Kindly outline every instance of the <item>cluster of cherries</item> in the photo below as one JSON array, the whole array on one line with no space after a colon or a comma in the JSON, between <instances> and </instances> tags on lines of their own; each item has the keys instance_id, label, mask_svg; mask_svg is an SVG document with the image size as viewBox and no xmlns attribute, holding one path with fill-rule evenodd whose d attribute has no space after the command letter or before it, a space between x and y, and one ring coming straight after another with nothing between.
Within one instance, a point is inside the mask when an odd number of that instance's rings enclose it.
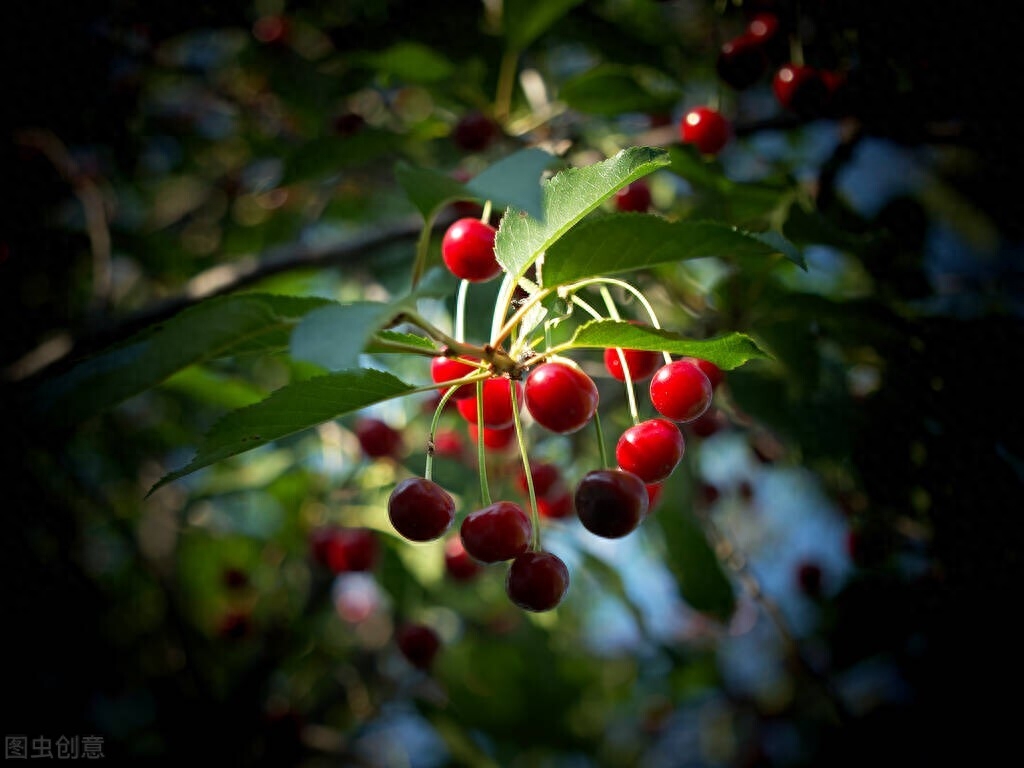
<instances>
[{"instance_id":1,"label":"cluster of cherries","mask_svg":"<svg viewBox=\"0 0 1024 768\"><path fill-rule=\"evenodd\" d=\"M619 437L615 451L616 467L591 470L570 493L557 467L547 462L531 463L528 478L524 469L519 478L520 489L532 492L540 517L566 517L574 511L585 529L604 538L619 538L632 532L646 517L662 485L682 459L686 442L678 424L697 421L708 409L722 372L710 362L689 358L665 362L661 352L606 349L604 359L608 374L621 381L649 381L650 401L660 416L634 424ZM515 438L518 411L525 408L536 425L561 436L576 433L593 420L600 400L596 382L571 359L555 356L540 360L521 381L523 371L503 372L487 361L446 350L431 361L431 378L448 396L471 429L483 430L484 445L504 445ZM511 561L504 586L513 604L530 611L549 611L561 602L569 586L569 572L561 558L540 548L531 515L516 501L500 500L465 515L457 536L446 543L445 554L449 572L458 579L472 578L484 565ZM429 542L444 536L456 519L456 501L440 484L426 477L414 476L397 483L388 500L388 517L395 530L410 542ZM453 275L472 283L488 281L502 272L494 253L495 228L480 219L462 218L451 224L442 241L442 259ZM460 383L486 372L481 384ZM387 450L387 441L380 441L379 450Z\"/></svg>"}]
</instances>

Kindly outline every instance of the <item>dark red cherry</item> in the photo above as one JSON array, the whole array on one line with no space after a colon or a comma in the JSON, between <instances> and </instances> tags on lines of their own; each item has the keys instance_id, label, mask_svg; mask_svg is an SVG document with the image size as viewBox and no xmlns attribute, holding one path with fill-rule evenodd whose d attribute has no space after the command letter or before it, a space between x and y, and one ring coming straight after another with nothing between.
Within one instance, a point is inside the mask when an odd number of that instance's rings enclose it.
<instances>
[{"instance_id":1,"label":"dark red cherry","mask_svg":"<svg viewBox=\"0 0 1024 768\"><path fill-rule=\"evenodd\" d=\"M549 462L539 461L531 463L530 469L534 492L537 497L543 497L561 488L561 472L557 465ZM517 480L517 486L522 493L528 493L527 479L524 471L520 470Z\"/></svg>"},{"instance_id":2,"label":"dark red cherry","mask_svg":"<svg viewBox=\"0 0 1024 768\"><path fill-rule=\"evenodd\" d=\"M494 248L496 229L488 224L474 218L461 218L450 225L442 239L441 252L444 263L455 276L473 282L486 282L501 273L501 267L496 258Z\"/></svg>"},{"instance_id":3,"label":"dark red cherry","mask_svg":"<svg viewBox=\"0 0 1024 768\"><path fill-rule=\"evenodd\" d=\"M540 516L550 519L561 519L570 516L574 509L574 504L573 495L567 488L563 488L559 491L537 499L538 512Z\"/></svg>"},{"instance_id":4,"label":"dark red cherry","mask_svg":"<svg viewBox=\"0 0 1024 768\"><path fill-rule=\"evenodd\" d=\"M440 537L450 528L455 516L455 501L439 484L421 477L412 477L401 481L393 490L388 501L388 512L390 521L398 533L407 539L419 542L431 541Z\"/></svg>"},{"instance_id":5,"label":"dark red cherry","mask_svg":"<svg viewBox=\"0 0 1024 768\"><path fill-rule=\"evenodd\" d=\"M371 570L377 561L378 553L378 541L373 531L363 528L345 528L334 526L326 526L313 531L310 538L312 555L315 560L335 573L363 571Z\"/></svg>"},{"instance_id":6,"label":"dark red cherry","mask_svg":"<svg viewBox=\"0 0 1024 768\"><path fill-rule=\"evenodd\" d=\"M401 455L403 448L402 434L385 422L374 418L360 418L355 425L356 436L365 455L371 458L397 458Z\"/></svg>"},{"instance_id":7,"label":"dark red cherry","mask_svg":"<svg viewBox=\"0 0 1024 768\"><path fill-rule=\"evenodd\" d=\"M518 504L507 501L499 501L467 515L460 528L460 534L464 548L474 559L486 563L492 563L510 559L527 550L530 543L532 528L529 517Z\"/></svg>"},{"instance_id":8,"label":"dark red cherry","mask_svg":"<svg viewBox=\"0 0 1024 768\"><path fill-rule=\"evenodd\" d=\"M403 656L415 667L425 671L431 667L441 647L441 642L439 637L433 629L425 625L416 623L402 625L396 632L396 643Z\"/></svg>"},{"instance_id":9,"label":"dark red cherry","mask_svg":"<svg viewBox=\"0 0 1024 768\"><path fill-rule=\"evenodd\" d=\"M683 143L692 144L704 155L715 155L728 143L731 133L730 125L723 116L716 110L701 106L690 110L682 119L680 125L680 135Z\"/></svg>"},{"instance_id":10,"label":"dark red cherry","mask_svg":"<svg viewBox=\"0 0 1024 768\"><path fill-rule=\"evenodd\" d=\"M661 359L661 354L657 352L627 349L622 350L630 376L633 381L642 381L648 378L658 369ZM620 381L625 381L625 373L617 349L609 348L604 351L604 365L612 377Z\"/></svg>"},{"instance_id":11,"label":"dark red cherry","mask_svg":"<svg viewBox=\"0 0 1024 768\"><path fill-rule=\"evenodd\" d=\"M641 422L626 430L619 439L616 448L616 460L620 468L636 475L646 483L657 483L666 480L681 460L685 450L685 441L682 433L675 423L663 418L655 418Z\"/></svg>"},{"instance_id":12,"label":"dark red cherry","mask_svg":"<svg viewBox=\"0 0 1024 768\"><path fill-rule=\"evenodd\" d=\"M580 369L566 362L548 362L535 367L527 378L525 386L525 404L536 422L550 431L560 434L568 434L578 431L592 419L599 403L598 390L592 379Z\"/></svg>"},{"instance_id":13,"label":"dark red cherry","mask_svg":"<svg viewBox=\"0 0 1024 768\"><path fill-rule=\"evenodd\" d=\"M716 70L721 80L737 90L743 90L753 85L767 72L769 65L762 39L752 34L748 31L728 41L721 46L716 62Z\"/></svg>"},{"instance_id":14,"label":"dark red cherry","mask_svg":"<svg viewBox=\"0 0 1024 768\"><path fill-rule=\"evenodd\" d=\"M446 571L451 578L457 581L467 581L477 577L482 570L482 566L467 553L460 537L456 536L445 541L444 554L444 559Z\"/></svg>"},{"instance_id":15,"label":"dark red cherry","mask_svg":"<svg viewBox=\"0 0 1024 768\"><path fill-rule=\"evenodd\" d=\"M507 427L497 428L485 427L483 431L483 441L486 448L497 450L502 450L508 448L514 444L515 438L515 429L513 424ZM479 429L476 424L470 423L468 427L469 434L472 441L475 446L479 438Z\"/></svg>"},{"instance_id":16,"label":"dark red cherry","mask_svg":"<svg viewBox=\"0 0 1024 768\"><path fill-rule=\"evenodd\" d=\"M636 474L620 469L602 469L589 472L581 480L575 492L574 503L577 515L585 528L596 535L607 538L620 538L633 531L647 514L649 501L645 484Z\"/></svg>"},{"instance_id":17,"label":"dark red cherry","mask_svg":"<svg viewBox=\"0 0 1024 768\"><path fill-rule=\"evenodd\" d=\"M807 66L789 63L779 68L774 76L772 86L774 94L779 104L785 109L803 118L811 118L823 115L827 106L829 93L827 84L817 69Z\"/></svg>"},{"instance_id":18,"label":"dark red cherry","mask_svg":"<svg viewBox=\"0 0 1024 768\"><path fill-rule=\"evenodd\" d=\"M498 136L498 129L494 121L481 113L475 111L466 114L458 121L452 133L452 137L456 145L465 151L476 152L485 149Z\"/></svg>"},{"instance_id":19,"label":"dark red cherry","mask_svg":"<svg viewBox=\"0 0 1024 768\"><path fill-rule=\"evenodd\" d=\"M678 422L687 422L695 420L707 410L713 398L713 390L707 375L693 362L683 359L664 365L652 378L649 391L651 401L655 409L665 418Z\"/></svg>"},{"instance_id":20,"label":"dark red cherry","mask_svg":"<svg viewBox=\"0 0 1024 768\"><path fill-rule=\"evenodd\" d=\"M534 612L541 612L553 609L562 601L569 587L569 572L564 562L552 553L542 552L524 552L514 559L509 569L506 579L506 593L513 603L523 609Z\"/></svg>"},{"instance_id":21,"label":"dark red cherry","mask_svg":"<svg viewBox=\"0 0 1024 768\"><path fill-rule=\"evenodd\" d=\"M713 389L716 389L724 378L724 372L718 366L711 362L703 359L692 357L685 357L681 359L691 362L699 367L705 374L708 378Z\"/></svg>"}]
</instances>

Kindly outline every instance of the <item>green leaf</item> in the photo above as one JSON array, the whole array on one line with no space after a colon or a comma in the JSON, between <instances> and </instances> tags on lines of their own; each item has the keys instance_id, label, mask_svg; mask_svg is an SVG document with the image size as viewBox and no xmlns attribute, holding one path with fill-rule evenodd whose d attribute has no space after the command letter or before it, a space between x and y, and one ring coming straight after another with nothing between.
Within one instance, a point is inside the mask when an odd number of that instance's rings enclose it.
<instances>
[{"instance_id":1,"label":"green leaf","mask_svg":"<svg viewBox=\"0 0 1024 768\"><path fill-rule=\"evenodd\" d=\"M662 509L656 517L662 525L668 548L666 564L676 577L682 596L692 608L726 621L735 611L735 597L732 586L725 574L700 525L688 510Z\"/></svg>"},{"instance_id":2,"label":"green leaf","mask_svg":"<svg viewBox=\"0 0 1024 768\"><path fill-rule=\"evenodd\" d=\"M286 348L289 331L305 314L327 303L325 299L252 293L213 298L200 303L163 322L150 327L123 344L84 361L66 373L41 385L37 393L37 402L44 414L64 422L79 422L160 383L176 372L196 363L242 352L271 352Z\"/></svg>"},{"instance_id":3,"label":"green leaf","mask_svg":"<svg viewBox=\"0 0 1024 768\"><path fill-rule=\"evenodd\" d=\"M750 360L770 357L748 335L734 332L707 340L694 340L666 330L614 320L595 320L580 326L570 341L574 348L594 348L598 349L615 348L668 352L675 355L695 357L710 361L722 369L731 370Z\"/></svg>"},{"instance_id":4,"label":"green leaf","mask_svg":"<svg viewBox=\"0 0 1024 768\"><path fill-rule=\"evenodd\" d=\"M377 158L399 147L406 139L401 134L367 127L351 137L327 136L308 141L297 148L286 158L283 184L328 176L350 167L370 165Z\"/></svg>"},{"instance_id":5,"label":"green leaf","mask_svg":"<svg viewBox=\"0 0 1024 768\"><path fill-rule=\"evenodd\" d=\"M670 221L654 214L614 213L581 223L550 247L545 258L542 273L545 287L557 286L592 277L642 269L683 260L710 257L767 257L780 252L789 258L802 260L793 246L778 235L749 233L729 225L716 222Z\"/></svg>"},{"instance_id":6,"label":"green leaf","mask_svg":"<svg viewBox=\"0 0 1024 768\"><path fill-rule=\"evenodd\" d=\"M522 51L567 13L574 6L582 0L506 0L503 4L503 21L506 39L511 50Z\"/></svg>"},{"instance_id":7,"label":"green leaf","mask_svg":"<svg viewBox=\"0 0 1024 768\"><path fill-rule=\"evenodd\" d=\"M282 387L260 402L230 413L217 422L203 440L193 458L187 466L166 475L154 485L149 494L171 482L212 464L378 402L409 394L414 388L386 372L370 369L354 369L309 379Z\"/></svg>"},{"instance_id":8,"label":"green leaf","mask_svg":"<svg viewBox=\"0 0 1024 768\"><path fill-rule=\"evenodd\" d=\"M202 402L232 409L247 406L259 401L265 396L265 392L259 388L242 379L221 375L203 366L190 366L167 379L161 386L166 389L179 392Z\"/></svg>"},{"instance_id":9,"label":"green leaf","mask_svg":"<svg viewBox=\"0 0 1024 768\"><path fill-rule=\"evenodd\" d=\"M332 304L312 311L294 328L291 339L291 354L296 359L314 363L328 370L340 370L358 367L358 358L378 331L398 317L405 308L413 308L418 298L429 297L439 298L451 295L454 290L454 279L446 270L436 269L428 273L414 291L391 302L355 302L347 304Z\"/></svg>"},{"instance_id":10,"label":"green leaf","mask_svg":"<svg viewBox=\"0 0 1024 768\"><path fill-rule=\"evenodd\" d=\"M537 148L528 148L516 152L490 166L464 185L445 173L436 170L413 167L403 162L396 163L396 178L410 200L426 220L444 206L458 200L492 201L497 206L513 206L539 218L543 216L540 175L556 159L549 153Z\"/></svg>"},{"instance_id":11,"label":"green leaf","mask_svg":"<svg viewBox=\"0 0 1024 768\"><path fill-rule=\"evenodd\" d=\"M669 158L664 150L648 147L632 147L623 150L607 160L582 168L563 170L543 184L543 217L530 216L526 211L510 208L504 216L496 238L496 252L498 260L506 271L520 278L542 252L548 249L586 215L592 211L622 187L666 165Z\"/></svg>"},{"instance_id":12,"label":"green leaf","mask_svg":"<svg viewBox=\"0 0 1024 768\"><path fill-rule=\"evenodd\" d=\"M645 68L612 64L604 64L589 70L565 82L559 90L559 97L575 110L588 113L613 116L628 112L645 112L654 113L670 111L681 95L678 85L659 73Z\"/></svg>"},{"instance_id":13,"label":"green leaf","mask_svg":"<svg viewBox=\"0 0 1024 768\"><path fill-rule=\"evenodd\" d=\"M387 346L389 344L401 345L405 347L413 347L436 355L439 351L438 346L430 339L417 334L399 332L388 330L381 330L370 341L365 350L369 353L385 353L396 352L394 348Z\"/></svg>"},{"instance_id":14,"label":"green leaf","mask_svg":"<svg viewBox=\"0 0 1024 768\"><path fill-rule=\"evenodd\" d=\"M451 61L427 46L411 42L400 42L380 52L362 54L355 57L356 61L370 69L375 70L379 73L393 76L398 79L410 83L429 84L445 80L453 74L455 68Z\"/></svg>"}]
</instances>

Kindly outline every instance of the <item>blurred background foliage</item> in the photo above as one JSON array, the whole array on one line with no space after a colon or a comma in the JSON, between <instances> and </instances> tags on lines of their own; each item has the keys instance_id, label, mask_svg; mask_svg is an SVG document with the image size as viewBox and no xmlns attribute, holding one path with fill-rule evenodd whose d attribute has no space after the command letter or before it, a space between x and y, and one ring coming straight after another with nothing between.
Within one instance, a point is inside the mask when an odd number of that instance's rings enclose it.
<instances>
[{"instance_id":1,"label":"blurred background foliage","mask_svg":"<svg viewBox=\"0 0 1024 768\"><path fill-rule=\"evenodd\" d=\"M107 760L175 764L201 756L238 765L483 766L700 766L921 765L961 749L977 758L1005 740L1020 662L1011 622L1023 553L1019 505L1024 454L1013 364L1021 337L1020 51L1006 18L982 4L603 0L412 3L395 0L61 3L39 0L5 9L5 199L0 261L5 477L5 735L101 734ZM669 327L702 337L734 329L753 335L774 357L730 372L716 397L716 421L689 428L686 466L666 485L656 513L626 540L594 541L573 521L550 521L544 542L568 561L574 582L564 605L551 614L525 615L506 600L499 566L463 583L445 571L442 542L416 546L394 536L383 510L396 479L421 472L432 398L415 396L371 409L403 433L401 461L367 459L355 438L353 416L226 461L145 496L161 475L184 464L216 418L317 370L280 352L233 356L194 366L82 423L41 421L25 403L39 383L201 298L232 290L376 301L404 293L421 221L393 175L397 160L468 178L520 147L540 143L582 166L632 145L669 147L673 164L649 178L655 210L672 219L710 219L783 234L801 249L807 270L788 262L697 260L634 275ZM718 48L760 10L776 13L810 64L846 73L846 100L835 113L808 120L781 111L765 78L740 92L721 84L714 69ZM310 534L327 523L373 530L380 552L370 571L335 573L311 556ZM715 161L677 143L681 114L716 99L737 134ZM440 422L458 444L436 460L435 477L470 508L479 493L470 440L460 419L447 413ZM532 434L534 457L557 461L572 482L599 460L590 432L565 438ZM417 670L396 650L395 629L410 620L430 624L443 640L433 668ZM592 354L579 359L598 379L608 434L629 426L623 393ZM498 449L488 459L496 495L517 493L514 453ZM476 112L501 125L493 137L468 148L457 127ZM427 382L426 361L374 360L410 382ZM489 317L493 296L483 287L470 294L470 317ZM425 307L440 325L451 324L452 300Z\"/></svg>"}]
</instances>

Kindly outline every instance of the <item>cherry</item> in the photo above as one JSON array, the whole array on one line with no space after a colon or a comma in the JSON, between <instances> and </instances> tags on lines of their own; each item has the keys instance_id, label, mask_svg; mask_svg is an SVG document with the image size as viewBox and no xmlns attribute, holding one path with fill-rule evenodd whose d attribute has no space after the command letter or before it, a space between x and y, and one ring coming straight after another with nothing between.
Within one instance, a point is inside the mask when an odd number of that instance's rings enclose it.
<instances>
[{"instance_id":1,"label":"cherry","mask_svg":"<svg viewBox=\"0 0 1024 768\"><path fill-rule=\"evenodd\" d=\"M635 425L626 430L619 439L616 448L616 459L620 468L636 475L646 483L657 483L666 480L681 460L685 449L685 441L682 433L674 423L662 418L654 418Z\"/></svg>"},{"instance_id":2,"label":"cherry","mask_svg":"<svg viewBox=\"0 0 1024 768\"><path fill-rule=\"evenodd\" d=\"M713 389L717 388L724 378L724 372L718 366L711 362L703 359L692 357L685 357L684 359L698 366L705 374L708 378Z\"/></svg>"},{"instance_id":3,"label":"cherry","mask_svg":"<svg viewBox=\"0 0 1024 768\"><path fill-rule=\"evenodd\" d=\"M716 70L721 80L737 90L743 90L755 84L767 71L769 62L766 56L762 37L757 36L748 31L722 45L716 61Z\"/></svg>"},{"instance_id":4,"label":"cherry","mask_svg":"<svg viewBox=\"0 0 1024 768\"><path fill-rule=\"evenodd\" d=\"M253 630L253 625L251 617L248 612L241 610L232 610L222 616L217 628L217 634L224 639L233 640L239 640L249 635Z\"/></svg>"},{"instance_id":5,"label":"cherry","mask_svg":"<svg viewBox=\"0 0 1024 768\"><path fill-rule=\"evenodd\" d=\"M291 26L288 19L284 16L276 15L266 15L258 18L254 23L252 29L253 36L261 43L269 45L281 45L288 40L291 30Z\"/></svg>"},{"instance_id":6,"label":"cherry","mask_svg":"<svg viewBox=\"0 0 1024 768\"><path fill-rule=\"evenodd\" d=\"M482 570L482 566L467 553L460 537L456 536L445 541L444 554L444 560L446 571L451 578L457 581L467 581L476 577Z\"/></svg>"},{"instance_id":7,"label":"cherry","mask_svg":"<svg viewBox=\"0 0 1024 768\"><path fill-rule=\"evenodd\" d=\"M513 603L523 609L534 612L541 612L553 609L562 601L569 587L569 572L564 562L552 553L542 551L538 552L529 551L516 556L508 571L506 579L506 593Z\"/></svg>"},{"instance_id":8,"label":"cherry","mask_svg":"<svg viewBox=\"0 0 1024 768\"><path fill-rule=\"evenodd\" d=\"M464 519L460 529L460 533L464 548L472 557L481 562L492 563L510 559L527 550L530 542L532 528L529 518L519 505L508 501L498 501L485 508L472 512Z\"/></svg>"},{"instance_id":9,"label":"cherry","mask_svg":"<svg viewBox=\"0 0 1024 768\"><path fill-rule=\"evenodd\" d=\"M464 443L461 434L451 429L442 429L437 431L434 437L434 451L436 455L451 457L458 457L462 456L464 449Z\"/></svg>"},{"instance_id":10,"label":"cherry","mask_svg":"<svg viewBox=\"0 0 1024 768\"><path fill-rule=\"evenodd\" d=\"M749 22L745 34L755 39L760 46L768 62L775 63L781 63L788 54L788 38L783 34L778 16L768 12L762 12L754 15Z\"/></svg>"},{"instance_id":11,"label":"cherry","mask_svg":"<svg viewBox=\"0 0 1024 768\"><path fill-rule=\"evenodd\" d=\"M807 66L789 63L779 68L774 76L772 86L774 95L781 106L801 117L807 118L819 116L824 113L828 100L828 86L818 70Z\"/></svg>"},{"instance_id":12,"label":"cherry","mask_svg":"<svg viewBox=\"0 0 1024 768\"><path fill-rule=\"evenodd\" d=\"M614 200L617 210L623 212L646 212L651 205L652 197L650 189L646 182L640 179L620 189L615 193Z\"/></svg>"},{"instance_id":13,"label":"cherry","mask_svg":"<svg viewBox=\"0 0 1024 768\"><path fill-rule=\"evenodd\" d=\"M689 360L681 359L665 365L654 375L650 385L650 399L655 409L665 418L678 422L687 422L695 420L709 408L713 395L713 390L709 379L699 366Z\"/></svg>"},{"instance_id":14,"label":"cherry","mask_svg":"<svg viewBox=\"0 0 1024 768\"><path fill-rule=\"evenodd\" d=\"M458 147L466 151L474 152L484 150L498 135L498 129L496 125L491 119L479 112L474 111L464 115L457 123L452 133L453 140Z\"/></svg>"},{"instance_id":15,"label":"cherry","mask_svg":"<svg viewBox=\"0 0 1024 768\"><path fill-rule=\"evenodd\" d=\"M695 437L705 438L709 437L727 426L728 422L727 417L718 408L710 407L704 414L687 424L689 430Z\"/></svg>"},{"instance_id":16,"label":"cherry","mask_svg":"<svg viewBox=\"0 0 1024 768\"><path fill-rule=\"evenodd\" d=\"M378 542L376 536L371 530L363 528L344 528L333 526L327 526L315 530L311 535L311 550L314 560L325 566L335 573L362 571L372 570L377 560L378 554Z\"/></svg>"},{"instance_id":17,"label":"cherry","mask_svg":"<svg viewBox=\"0 0 1024 768\"><path fill-rule=\"evenodd\" d=\"M396 633L396 643L403 656L415 667L425 671L431 667L441 647L441 642L439 637L433 629L425 625L411 622L400 627Z\"/></svg>"},{"instance_id":18,"label":"cherry","mask_svg":"<svg viewBox=\"0 0 1024 768\"><path fill-rule=\"evenodd\" d=\"M542 497L538 497L537 502L538 512L540 516L550 519L560 519L569 516L572 512L574 508L574 503L573 496L568 489L562 488L561 490L553 494Z\"/></svg>"},{"instance_id":19,"label":"cherry","mask_svg":"<svg viewBox=\"0 0 1024 768\"><path fill-rule=\"evenodd\" d=\"M509 426L500 428L493 428L485 427L483 431L483 440L485 447L496 450L504 449L512 445L515 438L515 429L513 424ZM479 438L479 427L475 424L469 424L468 426L470 437L475 445Z\"/></svg>"},{"instance_id":20,"label":"cherry","mask_svg":"<svg viewBox=\"0 0 1024 768\"><path fill-rule=\"evenodd\" d=\"M431 377L434 382L443 385L466 377L482 370L470 363L441 355L434 358L431 362ZM457 400L473 397L475 393L475 386L471 384L466 384L459 387L451 398ZM446 390L447 386L441 389Z\"/></svg>"},{"instance_id":21,"label":"cherry","mask_svg":"<svg viewBox=\"0 0 1024 768\"><path fill-rule=\"evenodd\" d=\"M663 485L659 483L647 483L646 487L648 498L648 513L653 512L660 500L661 495L663 491Z\"/></svg>"},{"instance_id":22,"label":"cherry","mask_svg":"<svg viewBox=\"0 0 1024 768\"><path fill-rule=\"evenodd\" d=\"M438 538L450 528L455 516L455 503L453 498L435 482L421 477L411 477L402 481L393 489L388 502L388 513L390 521L398 533L407 539L420 542L430 541Z\"/></svg>"},{"instance_id":23,"label":"cherry","mask_svg":"<svg viewBox=\"0 0 1024 768\"><path fill-rule=\"evenodd\" d=\"M551 431L560 434L568 434L578 431L591 420L598 407L599 397L597 387L591 378L580 369L566 362L548 362L535 367L527 378L525 386L525 402L527 408L537 423Z\"/></svg>"},{"instance_id":24,"label":"cherry","mask_svg":"<svg viewBox=\"0 0 1024 768\"><path fill-rule=\"evenodd\" d=\"M578 517L585 528L596 535L606 538L620 538L634 530L648 512L648 496L645 484L636 474L620 469L602 469L588 472L581 480L575 492L574 504Z\"/></svg>"},{"instance_id":25,"label":"cherry","mask_svg":"<svg viewBox=\"0 0 1024 768\"><path fill-rule=\"evenodd\" d=\"M501 273L501 267L496 258L494 248L496 229L488 224L475 218L461 218L452 223L446 231L441 244L442 259L451 272L457 277L473 282L486 282Z\"/></svg>"},{"instance_id":26,"label":"cherry","mask_svg":"<svg viewBox=\"0 0 1024 768\"><path fill-rule=\"evenodd\" d=\"M402 452L403 444L401 433L385 422L372 418L360 418L355 425L356 436L365 455L371 458L398 458Z\"/></svg>"},{"instance_id":27,"label":"cherry","mask_svg":"<svg viewBox=\"0 0 1024 768\"><path fill-rule=\"evenodd\" d=\"M642 381L651 376L659 366L661 354L657 352L640 350L622 349L630 376L633 381ZM604 351L604 365L612 377L620 381L625 381L625 374L619 354L615 348L609 348Z\"/></svg>"},{"instance_id":28,"label":"cherry","mask_svg":"<svg viewBox=\"0 0 1024 768\"><path fill-rule=\"evenodd\" d=\"M556 465L549 462L536 462L530 464L530 471L535 494L538 498L547 496L553 492L558 492L562 487L560 470ZM520 470L517 480L518 489L525 494L529 491L525 472Z\"/></svg>"},{"instance_id":29,"label":"cherry","mask_svg":"<svg viewBox=\"0 0 1024 768\"><path fill-rule=\"evenodd\" d=\"M503 429L512 426L515 418L512 406L509 379L498 377L486 380L483 384L483 426L490 429ZM457 401L457 409L464 419L471 424L477 424L477 398L473 397ZM523 385L517 380L514 384L517 404L522 402Z\"/></svg>"},{"instance_id":30,"label":"cherry","mask_svg":"<svg viewBox=\"0 0 1024 768\"><path fill-rule=\"evenodd\" d=\"M715 155L724 147L730 138L731 130L727 121L717 110L701 106L693 109L684 116L680 124L680 133L683 143L693 144L700 152L706 155Z\"/></svg>"}]
</instances>

